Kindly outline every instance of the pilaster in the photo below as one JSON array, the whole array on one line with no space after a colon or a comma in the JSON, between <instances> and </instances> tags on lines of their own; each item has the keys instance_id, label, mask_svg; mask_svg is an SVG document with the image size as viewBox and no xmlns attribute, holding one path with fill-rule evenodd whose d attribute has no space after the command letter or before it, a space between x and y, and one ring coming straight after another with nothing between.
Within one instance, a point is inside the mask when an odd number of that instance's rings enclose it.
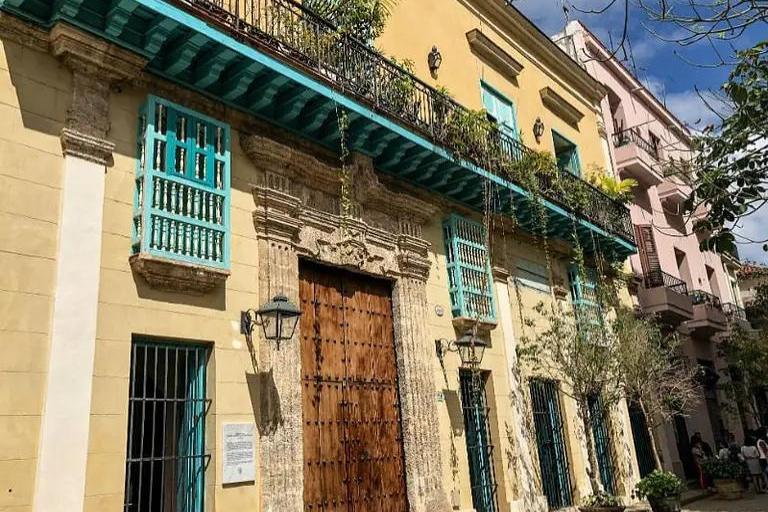
<instances>
[{"instance_id":1,"label":"pilaster","mask_svg":"<svg viewBox=\"0 0 768 512\"><path fill-rule=\"evenodd\" d=\"M61 137L63 156L63 187L61 195L62 209L59 221L59 244L57 258L57 271L45 405L43 410L34 502L34 510L48 512L83 511L85 486L99 288L105 173L112 160L113 143L108 140L110 88L119 82L136 76L141 68L142 60L66 25L57 25L50 33L50 49L73 73L71 102Z\"/></svg>"}]
</instances>

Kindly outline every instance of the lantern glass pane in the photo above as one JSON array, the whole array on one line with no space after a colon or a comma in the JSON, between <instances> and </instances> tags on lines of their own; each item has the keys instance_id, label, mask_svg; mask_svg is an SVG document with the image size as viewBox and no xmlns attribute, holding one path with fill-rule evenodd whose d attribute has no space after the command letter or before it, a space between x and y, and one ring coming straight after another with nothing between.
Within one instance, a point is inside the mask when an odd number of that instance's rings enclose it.
<instances>
[{"instance_id":1,"label":"lantern glass pane","mask_svg":"<svg viewBox=\"0 0 768 512\"><path fill-rule=\"evenodd\" d=\"M278 315L280 326L280 340L290 340L294 333L299 317L294 315L284 315L280 314Z\"/></svg>"},{"instance_id":2,"label":"lantern glass pane","mask_svg":"<svg viewBox=\"0 0 768 512\"><path fill-rule=\"evenodd\" d=\"M279 333L279 323L274 313L269 315L261 315L261 322L264 334L266 340L276 340Z\"/></svg>"}]
</instances>

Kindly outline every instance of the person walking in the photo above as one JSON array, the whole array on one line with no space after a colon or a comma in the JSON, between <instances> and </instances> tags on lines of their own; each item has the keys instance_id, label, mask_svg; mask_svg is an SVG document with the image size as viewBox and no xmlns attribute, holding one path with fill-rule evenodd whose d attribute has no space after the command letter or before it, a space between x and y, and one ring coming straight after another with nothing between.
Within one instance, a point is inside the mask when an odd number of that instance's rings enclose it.
<instances>
[{"instance_id":1,"label":"person walking","mask_svg":"<svg viewBox=\"0 0 768 512\"><path fill-rule=\"evenodd\" d=\"M741 449L741 453L746 463L747 469L752 480L756 493L765 493L765 483L763 469L760 463L760 453L756 445L755 437L750 436L746 439L745 444Z\"/></svg>"},{"instance_id":2,"label":"person walking","mask_svg":"<svg viewBox=\"0 0 768 512\"><path fill-rule=\"evenodd\" d=\"M691 439L691 453L698 476L699 484L701 489L707 489L707 484L705 475L703 470L702 463L705 458L705 454L701 438L694 434Z\"/></svg>"},{"instance_id":3,"label":"person walking","mask_svg":"<svg viewBox=\"0 0 768 512\"><path fill-rule=\"evenodd\" d=\"M760 464L763 471L764 478L768 479L768 443L766 440L766 433L765 429L761 429L758 433L757 447L760 455Z\"/></svg>"}]
</instances>

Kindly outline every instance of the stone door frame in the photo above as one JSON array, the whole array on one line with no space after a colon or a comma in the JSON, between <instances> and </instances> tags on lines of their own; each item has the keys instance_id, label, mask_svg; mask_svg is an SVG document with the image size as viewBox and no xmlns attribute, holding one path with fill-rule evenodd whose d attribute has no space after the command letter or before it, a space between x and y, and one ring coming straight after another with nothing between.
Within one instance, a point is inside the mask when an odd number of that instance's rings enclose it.
<instances>
[{"instance_id":1,"label":"stone door frame","mask_svg":"<svg viewBox=\"0 0 768 512\"><path fill-rule=\"evenodd\" d=\"M351 177L351 205L347 205L347 216L340 215L340 171L337 165L266 137L243 133L240 144L261 175L262 181L253 188L255 207L253 218L258 240L259 260L259 300L263 302L279 291L298 303L299 258L369 274L392 281L393 314L408 502L412 512L448 512L450 508L442 484L442 465L439 434L434 421L437 416L436 387L433 379L435 362L434 345L428 334L426 285L431 265L429 255L430 243L423 238L423 226L439 213L438 207L411 196L391 190L379 181L370 159L354 154L347 170ZM303 434L301 368L299 337L297 332L292 340L278 345L260 340L257 345L262 386L259 393L260 466L263 510L269 512L294 512L303 509Z\"/></svg>"}]
</instances>

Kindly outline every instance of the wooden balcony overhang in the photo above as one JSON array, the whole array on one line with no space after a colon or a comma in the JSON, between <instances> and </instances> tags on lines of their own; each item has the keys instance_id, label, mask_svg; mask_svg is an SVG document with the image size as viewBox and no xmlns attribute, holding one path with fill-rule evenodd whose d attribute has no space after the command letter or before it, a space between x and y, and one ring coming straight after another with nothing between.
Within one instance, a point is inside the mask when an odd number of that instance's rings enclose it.
<instances>
[{"instance_id":1,"label":"wooden balcony overhang","mask_svg":"<svg viewBox=\"0 0 768 512\"><path fill-rule=\"evenodd\" d=\"M378 170L482 212L485 206L484 185L489 180L499 192L494 205L500 214L514 210L522 229L533 230L536 214L529 200L531 192L502 175L465 160L457 161L435 136L435 111L439 93L352 39L335 41L333 68L291 45L296 32L274 33L275 18L269 28L261 25L268 15L261 12L231 13L218 6L219 2L207 0L0 0L0 9L48 29L60 22L68 23L148 58L148 72L279 126L295 134L336 151L340 150L339 109L346 111L348 121L347 148L372 157ZM574 209L551 192L541 192L549 219L548 236L572 241L573 225L587 251L598 245L606 256L619 260L636 251L628 209L590 187L590 207ZM382 100L396 81L405 77L414 81L415 91L407 109L393 107L393 99ZM290 16L310 16L299 5L286 0L252 0L239 2L253 8L270 3L283 7ZM313 17L303 29L318 34L329 28L326 22ZM360 70L373 73L372 90L361 90ZM339 55L368 59L361 68L359 63L339 62ZM318 55L330 48L317 47ZM451 101L451 109L463 108ZM357 75L349 75L350 66Z\"/></svg>"}]
</instances>

